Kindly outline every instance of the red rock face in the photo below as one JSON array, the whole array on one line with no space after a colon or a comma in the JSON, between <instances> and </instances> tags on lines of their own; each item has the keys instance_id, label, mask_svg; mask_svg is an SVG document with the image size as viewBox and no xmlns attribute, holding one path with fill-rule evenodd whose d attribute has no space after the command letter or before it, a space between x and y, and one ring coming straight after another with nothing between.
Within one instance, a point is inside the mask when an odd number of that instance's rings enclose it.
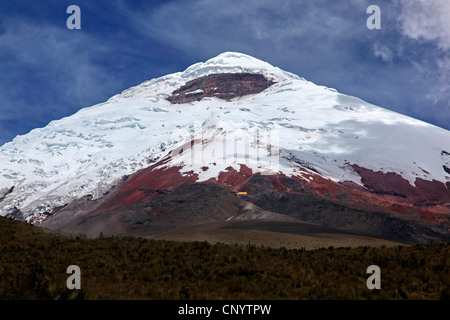
<instances>
[{"instance_id":1,"label":"red rock face","mask_svg":"<svg viewBox=\"0 0 450 320\"><path fill-rule=\"evenodd\" d=\"M213 74L205 76L189 81L185 85L174 91L168 99L171 103L186 103L194 101L199 101L205 97L214 97L227 100L246 95L259 93L271 86L274 82L267 80L264 76L259 74L239 73L226 73L222 74Z\"/></svg>"},{"instance_id":2,"label":"red rock face","mask_svg":"<svg viewBox=\"0 0 450 320\"><path fill-rule=\"evenodd\" d=\"M96 211L119 209L134 203L149 201L159 194L169 193L181 185L194 183L197 179L197 175L181 175L180 171L181 167L156 168L162 164L160 162L152 166L139 172L131 177L125 183L119 190L109 195L107 199L105 199L100 207L96 208Z\"/></svg>"},{"instance_id":3,"label":"red rock face","mask_svg":"<svg viewBox=\"0 0 450 320\"><path fill-rule=\"evenodd\" d=\"M139 234L156 234L169 231L175 226L187 227L207 222L219 222L238 214L251 202L259 210L290 216L303 221L330 227L365 232L395 240L413 243L424 243L428 241L449 241L450 192L447 186L437 181L416 180L414 187L397 174L376 172L353 164L353 168L360 174L365 187L349 182L337 183L309 170L302 169L302 175L288 177L282 174L272 175L262 175L241 164L238 171L229 166L226 171L220 173L217 179L212 178L203 182L197 182L197 174L183 172L182 167L164 167L168 158L131 176L103 198L83 204L83 214L65 214L76 217L76 227L84 231L88 227L97 232L98 224L105 224L117 233L124 234L141 230ZM246 195L237 195L237 192L246 192ZM64 208L60 217L64 217ZM201 169L208 171L208 166Z\"/></svg>"},{"instance_id":4,"label":"red rock face","mask_svg":"<svg viewBox=\"0 0 450 320\"><path fill-rule=\"evenodd\" d=\"M230 187L233 191L237 192L242 185L254 174L251 169L244 165L240 165L240 169L241 170L237 171L231 167L227 167L227 172L221 172L219 175L217 180L213 179L208 180L208 182L215 182L222 185Z\"/></svg>"},{"instance_id":5,"label":"red rock face","mask_svg":"<svg viewBox=\"0 0 450 320\"><path fill-rule=\"evenodd\" d=\"M377 172L355 165L351 165L361 177L362 181L368 190L377 194L386 195L391 195L406 199L406 202L416 206L450 206L450 189L448 187L448 183L446 184L435 180L429 181L417 178L413 187L406 179L395 173L390 173ZM450 207L448 212L450 214Z\"/></svg>"},{"instance_id":6,"label":"red rock face","mask_svg":"<svg viewBox=\"0 0 450 320\"><path fill-rule=\"evenodd\" d=\"M411 185L408 181L396 173L388 172L390 173L377 172L364 168L355 164L351 167L360 175L363 183L370 191L381 194L392 195L403 197L406 197L406 195L411 195L417 196L418 190Z\"/></svg>"},{"instance_id":7,"label":"red rock face","mask_svg":"<svg viewBox=\"0 0 450 320\"><path fill-rule=\"evenodd\" d=\"M368 169L354 165L355 170L361 175L365 188L352 182L337 183L310 171L304 171L302 175L312 177L311 181L299 176L288 178L284 175L265 175L263 180L258 178L259 174L254 174L251 169L242 164L238 172L229 166L225 172L221 172L217 179L213 179L200 183L195 182L197 178L196 174L181 175L179 167L162 168L156 169L157 164L130 178L108 203L104 204L101 209L125 207L132 203L150 201L156 194L169 193L180 186L194 184L217 184L233 192L243 191L247 192L249 197L255 196L261 186L272 191L293 194L302 194L306 193L318 195L325 199L359 210L383 212L405 217L421 217L428 220L441 221L448 221L450 209L450 191L445 184L435 181L426 181L418 178L415 187L396 173L390 173L374 172ZM205 166L202 170L209 170Z\"/></svg>"}]
</instances>

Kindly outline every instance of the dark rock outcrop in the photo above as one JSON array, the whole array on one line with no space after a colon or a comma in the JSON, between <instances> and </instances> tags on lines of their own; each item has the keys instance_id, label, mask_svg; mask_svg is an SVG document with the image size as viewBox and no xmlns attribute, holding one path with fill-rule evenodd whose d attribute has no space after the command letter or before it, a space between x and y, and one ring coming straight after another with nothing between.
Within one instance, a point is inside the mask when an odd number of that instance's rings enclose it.
<instances>
[{"instance_id":1,"label":"dark rock outcrop","mask_svg":"<svg viewBox=\"0 0 450 320\"><path fill-rule=\"evenodd\" d=\"M12 186L12 187L8 189L4 189L4 191L0 191L0 202L2 202L7 195L13 192L14 188L14 186Z\"/></svg>"},{"instance_id":2,"label":"dark rock outcrop","mask_svg":"<svg viewBox=\"0 0 450 320\"><path fill-rule=\"evenodd\" d=\"M212 74L195 79L188 82L177 90L173 91L172 95L166 99L173 103L186 103L194 101L199 101L205 97L214 97L226 100L246 95L259 93L271 86L274 82L267 80L262 74L238 73L226 73L222 74Z\"/></svg>"},{"instance_id":3,"label":"dark rock outcrop","mask_svg":"<svg viewBox=\"0 0 450 320\"><path fill-rule=\"evenodd\" d=\"M443 168L446 173L450 174L450 168L446 167L448 166L443 165Z\"/></svg>"}]
</instances>

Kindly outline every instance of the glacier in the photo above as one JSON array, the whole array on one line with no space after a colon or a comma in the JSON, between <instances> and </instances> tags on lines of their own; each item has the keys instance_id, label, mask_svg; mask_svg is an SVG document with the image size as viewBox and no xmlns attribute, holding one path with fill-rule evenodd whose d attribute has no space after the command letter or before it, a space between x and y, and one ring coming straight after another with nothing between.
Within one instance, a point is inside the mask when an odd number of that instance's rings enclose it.
<instances>
[{"instance_id":1,"label":"glacier","mask_svg":"<svg viewBox=\"0 0 450 320\"><path fill-rule=\"evenodd\" d=\"M29 222L38 222L45 218L45 213L87 195L95 199L104 195L112 186L126 177L159 161L191 140L203 141L204 137L196 136L196 122L206 130L214 129L218 135L249 130L273 130L279 133L278 145L279 155L278 167L272 168L248 164L256 172L271 172L278 170L286 175L299 174L299 168L310 167L332 181L351 181L363 186L360 177L350 165L355 164L376 171L398 173L413 185L416 178L445 183L450 182L450 175L442 167L450 167L450 131L374 105L355 97L343 94L334 89L318 85L245 54L226 52L207 61L195 64L183 71L147 81L128 89L104 102L81 110L71 116L50 122L46 127L35 129L25 135L19 136L0 147L0 215L5 216L19 210L22 218ZM171 93L189 81L205 75L221 73L249 73L260 74L275 83L261 93L234 98L229 101L208 97L196 102L173 104L167 100ZM200 182L216 177L229 166L235 168L249 159L234 157L231 163L213 164L214 159L204 159L204 163L192 163L181 154L163 165L182 165L184 172L197 173ZM216 146L213 140L201 146L208 155ZM204 171L204 165L214 169Z\"/></svg>"}]
</instances>

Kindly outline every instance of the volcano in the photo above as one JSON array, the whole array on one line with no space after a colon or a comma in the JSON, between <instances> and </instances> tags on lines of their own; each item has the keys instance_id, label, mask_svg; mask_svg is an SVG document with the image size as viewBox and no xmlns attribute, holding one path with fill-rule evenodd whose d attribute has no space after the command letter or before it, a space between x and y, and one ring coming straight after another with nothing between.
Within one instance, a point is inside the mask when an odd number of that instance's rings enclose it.
<instances>
[{"instance_id":1,"label":"volcano","mask_svg":"<svg viewBox=\"0 0 450 320\"><path fill-rule=\"evenodd\" d=\"M34 130L0 147L0 214L49 228L95 236L99 234L153 237L187 231L206 230L238 224L272 226L289 225L292 230L307 225L368 235L408 243L444 242L450 240L450 131L376 106L362 100L313 83L245 54L226 52L205 62L194 64L184 71L148 81L124 91L105 102L82 110L69 117L51 122L48 126Z\"/></svg>"}]
</instances>

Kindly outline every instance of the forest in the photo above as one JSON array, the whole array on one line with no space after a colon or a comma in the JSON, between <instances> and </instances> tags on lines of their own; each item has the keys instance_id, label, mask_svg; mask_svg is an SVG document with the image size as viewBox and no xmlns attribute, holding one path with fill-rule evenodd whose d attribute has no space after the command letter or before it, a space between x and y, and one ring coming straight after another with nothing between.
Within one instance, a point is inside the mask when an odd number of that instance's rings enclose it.
<instances>
[{"instance_id":1,"label":"forest","mask_svg":"<svg viewBox=\"0 0 450 320\"><path fill-rule=\"evenodd\" d=\"M337 248L329 247L315 250L276 248L257 246L251 243L238 245L202 242L179 242L130 237L106 237L101 235L95 239L88 239L80 235L61 234L7 218L1 217L0 222L0 299L13 300L58 299L89 299L136 300L147 299L168 300L237 299L325 300L346 299L421 299L449 299L450 285L450 243L388 247L375 247ZM369 290L365 284L369 276L366 272L369 265L378 265L381 271L381 289ZM81 273L81 289L67 289L66 281L71 275L66 272L69 265L78 265Z\"/></svg>"}]
</instances>

